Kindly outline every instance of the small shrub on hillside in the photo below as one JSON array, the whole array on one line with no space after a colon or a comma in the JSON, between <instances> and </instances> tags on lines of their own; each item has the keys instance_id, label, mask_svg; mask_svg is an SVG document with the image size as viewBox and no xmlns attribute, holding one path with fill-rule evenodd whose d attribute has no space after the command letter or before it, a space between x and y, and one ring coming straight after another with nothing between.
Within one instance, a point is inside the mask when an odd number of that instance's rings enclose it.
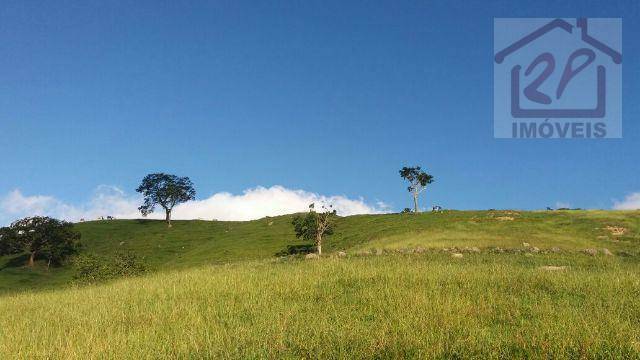
<instances>
[{"instance_id":1,"label":"small shrub on hillside","mask_svg":"<svg viewBox=\"0 0 640 360\"><path fill-rule=\"evenodd\" d=\"M77 274L74 275L74 279L83 282L95 282L107 278L106 274L106 270L102 261L97 256L90 254L83 254L76 257L73 261L73 265Z\"/></svg>"},{"instance_id":2,"label":"small shrub on hillside","mask_svg":"<svg viewBox=\"0 0 640 360\"><path fill-rule=\"evenodd\" d=\"M401 214L411 214L412 212L413 211L409 208L404 208L401 212Z\"/></svg>"},{"instance_id":3,"label":"small shrub on hillside","mask_svg":"<svg viewBox=\"0 0 640 360\"><path fill-rule=\"evenodd\" d=\"M146 271L146 267L142 260L134 253L118 253L114 258L114 270L117 276L133 276L142 274Z\"/></svg>"},{"instance_id":4,"label":"small shrub on hillside","mask_svg":"<svg viewBox=\"0 0 640 360\"><path fill-rule=\"evenodd\" d=\"M135 253L125 252L120 252L111 257L103 257L92 254L84 254L75 258L74 265L76 272L74 276L75 280L82 283L94 283L116 278L123 277L140 275L146 271L146 267L144 263Z\"/></svg>"}]
</instances>

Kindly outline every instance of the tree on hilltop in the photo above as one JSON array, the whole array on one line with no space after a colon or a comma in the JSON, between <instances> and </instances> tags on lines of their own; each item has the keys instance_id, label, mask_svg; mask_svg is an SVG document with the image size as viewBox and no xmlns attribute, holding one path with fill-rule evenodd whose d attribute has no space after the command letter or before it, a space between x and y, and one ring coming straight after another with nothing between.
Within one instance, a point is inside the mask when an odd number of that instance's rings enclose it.
<instances>
[{"instance_id":1,"label":"tree on hilltop","mask_svg":"<svg viewBox=\"0 0 640 360\"><path fill-rule=\"evenodd\" d=\"M160 205L165 211L165 219L168 227L171 227L171 213L175 205L195 199L195 190L192 183L188 177L180 177L173 175L162 173L154 173L145 176L136 191L143 194L144 202L139 208L143 216L146 216L154 211L155 205Z\"/></svg>"},{"instance_id":2,"label":"tree on hilltop","mask_svg":"<svg viewBox=\"0 0 640 360\"><path fill-rule=\"evenodd\" d=\"M409 182L408 191L412 194L414 202L414 212L417 213L419 212L418 201L418 195L425 190L427 185L432 183L434 180L433 176L421 170L420 165L415 167L403 167L399 172L401 177Z\"/></svg>"},{"instance_id":3,"label":"tree on hilltop","mask_svg":"<svg viewBox=\"0 0 640 360\"><path fill-rule=\"evenodd\" d=\"M312 241L316 247L317 252L319 257L322 253L322 244L324 237L332 234L335 226L335 220L337 216L336 210L332 209L332 206L326 207L323 205L320 212L315 211L315 204L309 204L309 212L304 215L299 215L295 216L292 222L297 238L307 241Z\"/></svg>"}]
</instances>

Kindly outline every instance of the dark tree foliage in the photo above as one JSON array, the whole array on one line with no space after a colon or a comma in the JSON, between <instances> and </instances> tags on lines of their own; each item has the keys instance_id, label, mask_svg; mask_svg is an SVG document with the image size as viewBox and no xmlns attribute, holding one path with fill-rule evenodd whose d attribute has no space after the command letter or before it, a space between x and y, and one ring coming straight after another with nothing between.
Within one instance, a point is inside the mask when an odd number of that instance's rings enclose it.
<instances>
[{"instance_id":1,"label":"dark tree foliage","mask_svg":"<svg viewBox=\"0 0 640 360\"><path fill-rule=\"evenodd\" d=\"M19 249L17 248L14 233L9 227L2 227L0 230L0 256L8 255L18 253Z\"/></svg>"},{"instance_id":2,"label":"dark tree foliage","mask_svg":"<svg viewBox=\"0 0 640 360\"><path fill-rule=\"evenodd\" d=\"M307 241L312 241L316 247L319 256L322 254L322 244L323 236L327 236L333 234L335 225L335 219L337 218L336 211L332 209L332 205L327 208L322 205L322 212L315 212L315 204L311 204L309 207L310 211L304 215L299 215L295 216L292 222L297 238Z\"/></svg>"},{"instance_id":3,"label":"dark tree foliage","mask_svg":"<svg viewBox=\"0 0 640 360\"><path fill-rule=\"evenodd\" d=\"M81 246L79 240L81 235L73 229L73 224L65 221L58 220L53 218L36 216L26 218L13 222L10 227L2 231L2 243L5 243L4 239L8 239L7 244L3 246L13 253L25 252L29 254L28 266L33 266L37 257L43 258L47 260L47 265L55 264L59 264L69 256L77 253Z\"/></svg>"},{"instance_id":4,"label":"dark tree foliage","mask_svg":"<svg viewBox=\"0 0 640 360\"><path fill-rule=\"evenodd\" d=\"M188 177L180 177L173 175L161 173L154 173L146 176L136 191L142 193L144 200L144 204L138 208L144 217L152 213L156 205L160 205L165 211L166 217L165 217L168 227L171 227L171 212L174 206L180 203L195 199L195 190L192 183Z\"/></svg>"},{"instance_id":5,"label":"dark tree foliage","mask_svg":"<svg viewBox=\"0 0 640 360\"><path fill-rule=\"evenodd\" d=\"M401 177L409 182L408 191L412 193L413 198L414 202L414 210L416 213L419 212L418 201L418 197L421 192L425 189L427 185L432 183L434 180L433 176L421 170L420 165L415 167L403 167L399 172Z\"/></svg>"}]
</instances>

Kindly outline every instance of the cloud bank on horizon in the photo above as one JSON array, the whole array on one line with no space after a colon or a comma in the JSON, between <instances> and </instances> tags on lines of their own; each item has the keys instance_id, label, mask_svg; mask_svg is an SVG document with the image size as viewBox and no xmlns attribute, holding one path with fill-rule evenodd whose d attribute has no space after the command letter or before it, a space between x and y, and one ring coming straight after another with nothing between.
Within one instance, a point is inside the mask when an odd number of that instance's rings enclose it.
<instances>
[{"instance_id":1,"label":"cloud bank on horizon","mask_svg":"<svg viewBox=\"0 0 640 360\"><path fill-rule=\"evenodd\" d=\"M383 202L373 204L365 202L363 198L353 199L342 196L327 196L302 190L294 190L279 186L265 187L260 186L246 190L241 194L233 194L226 192L217 193L205 199L192 201L176 206L172 214L173 219L180 220L200 219L207 220L241 221L258 219L267 216L274 216L307 211L309 203L324 204L332 204L340 215L345 216L360 214L374 214L392 212L391 208ZM101 185L97 187L93 194L87 202L78 205L70 204L51 196L43 195L26 195L16 189L0 197L0 226L8 225L11 221L25 217L38 215L54 217L70 221L77 221L81 219L94 220L102 216L114 216L120 219L133 219L142 217L138 209L143 199L137 194L131 195L114 186ZM621 201L613 200L612 208L616 210L631 210L640 209L640 191L628 195ZM164 215L162 209L158 207L155 212L147 216L152 219L162 219Z\"/></svg>"},{"instance_id":2,"label":"cloud bank on horizon","mask_svg":"<svg viewBox=\"0 0 640 360\"><path fill-rule=\"evenodd\" d=\"M362 199L352 199L342 196L327 196L302 190L292 190L281 186L263 187L259 186L245 190L242 194L233 194L226 192L217 193L205 199L191 201L175 206L171 218L178 220L188 220L192 219L237 221L252 220L268 216L274 216L306 211L311 203L333 205L339 215L371 214L389 212L389 207L381 201L371 205ZM138 209L142 201L141 195L128 195L116 186L100 185L87 203L76 205L70 204L51 196L41 195L26 195L16 189L0 197L0 226L5 225L16 219L36 215L53 217L70 221L77 221L81 219L94 220L102 216L113 216L120 219L142 218ZM164 214L161 208L157 207L155 212L147 217L154 219L162 219Z\"/></svg>"},{"instance_id":3,"label":"cloud bank on horizon","mask_svg":"<svg viewBox=\"0 0 640 360\"><path fill-rule=\"evenodd\" d=\"M617 210L633 210L640 209L640 192L635 192L627 195L623 201L619 201L615 200L613 208Z\"/></svg>"}]
</instances>

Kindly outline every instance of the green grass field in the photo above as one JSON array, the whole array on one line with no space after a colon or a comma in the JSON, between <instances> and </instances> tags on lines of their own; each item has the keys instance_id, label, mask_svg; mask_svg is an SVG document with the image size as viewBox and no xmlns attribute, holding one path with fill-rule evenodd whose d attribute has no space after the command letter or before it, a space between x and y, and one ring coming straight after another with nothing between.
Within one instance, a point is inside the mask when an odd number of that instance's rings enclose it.
<instances>
[{"instance_id":1,"label":"green grass field","mask_svg":"<svg viewBox=\"0 0 640 360\"><path fill-rule=\"evenodd\" d=\"M73 270L68 266L47 271L41 264L35 270L22 267L22 257L0 259L0 358L357 358L640 358L640 212L578 211L563 212L455 211L414 215L374 215L340 218L336 233L326 241L326 256L319 260L275 256L290 245L301 244L293 237L290 215L247 222L178 221L170 230L158 221L115 221L78 224L86 251L107 256L121 250L134 251L143 256L151 271L148 275L86 286L72 285ZM597 249L595 257L582 251L586 249ZM336 257L337 250L347 251L347 257ZM454 252L464 253L461 258L451 257Z\"/></svg>"}]
</instances>

